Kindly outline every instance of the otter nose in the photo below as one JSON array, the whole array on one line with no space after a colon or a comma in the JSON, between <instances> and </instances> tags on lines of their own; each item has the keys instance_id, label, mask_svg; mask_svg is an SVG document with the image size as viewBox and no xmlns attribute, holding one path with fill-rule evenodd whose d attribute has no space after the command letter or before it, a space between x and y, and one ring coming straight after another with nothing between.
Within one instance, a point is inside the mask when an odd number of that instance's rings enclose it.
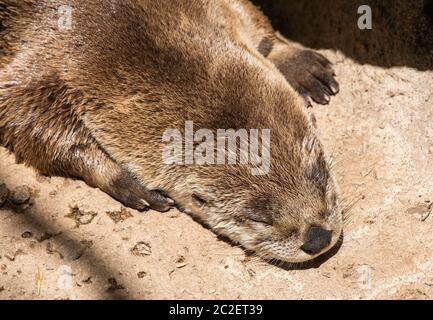
<instances>
[{"instance_id":1,"label":"otter nose","mask_svg":"<svg viewBox=\"0 0 433 320\"><path fill-rule=\"evenodd\" d=\"M309 254L317 254L330 244L332 235L332 231L326 230L319 226L312 225L308 230L306 240L304 244L302 245L301 249L305 252Z\"/></svg>"}]
</instances>

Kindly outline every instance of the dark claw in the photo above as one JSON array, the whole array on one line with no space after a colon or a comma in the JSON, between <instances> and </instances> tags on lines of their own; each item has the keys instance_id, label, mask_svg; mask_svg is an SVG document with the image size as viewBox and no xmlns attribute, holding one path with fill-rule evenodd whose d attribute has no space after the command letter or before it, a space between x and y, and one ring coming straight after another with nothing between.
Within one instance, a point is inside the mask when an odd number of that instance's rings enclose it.
<instances>
[{"instance_id":1,"label":"dark claw","mask_svg":"<svg viewBox=\"0 0 433 320\"><path fill-rule=\"evenodd\" d=\"M168 197L162 192L158 190L150 190L152 191L148 191L148 200L151 208L155 210L163 212L167 211L173 207L175 203L172 199Z\"/></svg>"},{"instance_id":2,"label":"dark claw","mask_svg":"<svg viewBox=\"0 0 433 320\"><path fill-rule=\"evenodd\" d=\"M308 95L316 102L322 104L328 104L330 100L330 97L329 97L332 93L330 89L324 85L324 84L313 76L306 79L301 82L301 86L303 87L304 91L308 92Z\"/></svg>"},{"instance_id":3,"label":"dark claw","mask_svg":"<svg viewBox=\"0 0 433 320\"><path fill-rule=\"evenodd\" d=\"M325 85L327 91L330 95L334 95L338 93L339 91L339 85L338 83L330 73L324 72L322 70L315 73L314 74L315 77Z\"/></svg>"}]
</instances>

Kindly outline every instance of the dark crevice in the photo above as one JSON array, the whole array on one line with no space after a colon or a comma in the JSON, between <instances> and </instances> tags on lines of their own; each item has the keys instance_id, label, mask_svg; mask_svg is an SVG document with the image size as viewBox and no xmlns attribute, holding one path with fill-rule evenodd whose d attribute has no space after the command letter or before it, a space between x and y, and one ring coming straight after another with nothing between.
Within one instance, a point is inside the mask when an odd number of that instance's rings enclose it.
<instances>
[{"instance_id":1,"label":"dark crevice","mask_svg":"<svg viewBox=\"0 0 433 320\"><path fill-rule=\"evenodd\" d=\"M433 0L372 0L368 1L352 0L335 0L331 1L313 0L275 0L271 1L263 0L251 0L260 7L270 19L275 28L289 39L300 43L307 47L315 49L328 49L339 50L347 56L362 64L369 64L387 68L398 66L412 67L421 70L433 70ZM360 5L370 5L372 12L372 30L359 30L357 22L360 15L357 11Z\"/></svg>"}]
</instances>

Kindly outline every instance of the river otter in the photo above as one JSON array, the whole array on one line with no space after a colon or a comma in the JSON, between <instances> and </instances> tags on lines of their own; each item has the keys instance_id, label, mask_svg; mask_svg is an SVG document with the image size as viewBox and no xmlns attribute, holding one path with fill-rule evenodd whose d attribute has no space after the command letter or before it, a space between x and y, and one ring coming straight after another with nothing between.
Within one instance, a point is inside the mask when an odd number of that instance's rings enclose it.
<instances>
[{"instance_id":1,"label":"river otter","mask_svg":"<svg viewBox=\"0 0 433 320\"><path fill-rule=\"evenodd\" d=\"M325 105L338 89L330 62L323 56L295 45L275 32L267 19L256 7L244 0L92 0L0 0L0 143L14 153L17 161L32 166L44 174L78 178L106 192L127 206L140 210L148 208L164 211L175 205L197 217L219 234L223 234L266 259L277 259L290 262L307 261L327 251L341 237L342 217L337 185L306 107L310 98ZM252 175L247 166L238 164L202 165L166 165L161 158L165 143L162 138L166 128L176 128L183 132L186 121L192 121L195 128L206 128L215 132L221 128L268 129L271 133L269 173L262 175Z\"/></svg>"}]
</instances>

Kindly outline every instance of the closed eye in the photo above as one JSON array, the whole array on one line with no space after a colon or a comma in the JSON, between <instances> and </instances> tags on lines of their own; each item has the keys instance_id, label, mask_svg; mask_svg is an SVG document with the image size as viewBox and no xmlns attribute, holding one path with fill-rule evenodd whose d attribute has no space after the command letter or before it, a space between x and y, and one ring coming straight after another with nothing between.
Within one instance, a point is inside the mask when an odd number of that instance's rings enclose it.
<instances>
[{"instance_id":1,"label":"closed eye","mask_svg":"<svg viewBox=\"0 0 433 320\"><path fill-rule=\"evenodd\" d=\"M273 224L273 220L271 216L268 214L261 212L257 212L256 210L252 209L247 209L246 212L246 217L250 220L255 222L264 224L268 225L272 225Z\"/></svg>"}]
</instances>

